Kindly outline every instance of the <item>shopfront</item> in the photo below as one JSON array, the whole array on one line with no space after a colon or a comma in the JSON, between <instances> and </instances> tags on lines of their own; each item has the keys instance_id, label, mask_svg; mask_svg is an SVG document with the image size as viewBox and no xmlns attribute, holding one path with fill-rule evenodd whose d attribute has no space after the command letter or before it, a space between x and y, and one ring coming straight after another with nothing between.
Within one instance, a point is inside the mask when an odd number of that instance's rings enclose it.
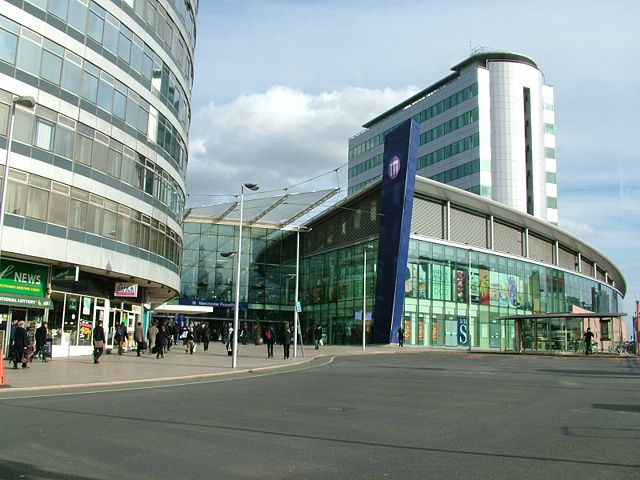
<instances>
[{"instance_id":1,"label":"shopfront","mask_svg":"<svg viewBox=\"0 0 640 480\"><path fill-rule=\"evenodd\" d=\"M46 316L47 312L52 306L51 300L46 297L46 292L48 276L48 267L43 265L21 262L10 259L1 259L0 264L0 348L7 353L9 348L11 326L13 322L24 321L30 338L32 341L36 329Z\"/></svg>"},{"instance_id":2,"label":"shopfront","mask_svg":"<svg viewBox=\"0 0 640 480\"><path fill-rule=\"evenodd\" d=\"M107 338L106 347L108 352L114 348L114 338L116 325L122 322L126 325L131 343L134 329L138 321L143 319L142 307L137 298L137 290L132 298L123 299L118 297L119 290L114 289L114 282L107 278L81 272L78 280L54 280L51 296L53 306L48 316L49 332L51 339L53 357L91 355L93 350L93 329L101 320Z\"/></svg>"}]
</instances>

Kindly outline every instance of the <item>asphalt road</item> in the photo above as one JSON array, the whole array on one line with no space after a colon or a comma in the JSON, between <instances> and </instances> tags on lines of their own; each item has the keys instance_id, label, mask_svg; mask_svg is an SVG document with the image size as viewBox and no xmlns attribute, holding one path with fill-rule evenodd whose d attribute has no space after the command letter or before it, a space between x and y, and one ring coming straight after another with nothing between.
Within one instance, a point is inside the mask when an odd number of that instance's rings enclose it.
<instances>
[{"instance_id":1,"label":"asphalt road","mask_svg":"<svg viewBox=\"0 0 640 480\"><path fill-rule=\"evenodd\" d=\"M117 387L112 391L80 391L3 395L0 399L0 426L3 442L0 451L0 479L78 480L99 479L454 479L640 479L640 362L639 358L549 357L427 352L316 359L313 363L274 372L228 376L190 383Z\"/></svg>"}]
</instances>

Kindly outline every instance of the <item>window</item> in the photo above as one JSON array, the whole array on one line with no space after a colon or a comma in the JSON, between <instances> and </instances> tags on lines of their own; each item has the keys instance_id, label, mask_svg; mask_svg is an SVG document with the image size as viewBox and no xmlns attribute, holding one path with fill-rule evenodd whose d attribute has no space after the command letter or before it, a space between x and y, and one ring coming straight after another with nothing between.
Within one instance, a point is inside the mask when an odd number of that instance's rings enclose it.
<instances>
[{"instance_id":1,"label":"window","mask_svg":"<svg viewBox=\"0 0 640 480\"><path fill-rule=\"evenodd\" d=\"M34 116L31 112L18 108L15 111L13 135L13 140L26 144L31 145L33 140Z\"/></svg>"},{"instance_id":2,"label":"window","mask_svg":"<svg viewBox=\"0 0 640 480\"><path fill-rule=\"evenodd\" d=\"M59 156L71 159L73 159L75 131L58 124L55 130L54 149L54 153Z\"/></svg>"},{"instance_id":3,"label":"window","mask_svg":"<svg viewBox=\"0 0 640 480\"><path fill-rule=\"evenodd\" d=\"M87 192L73 188L71 194L72 197L69 206L69 227L84 231L86 230L87 222L87 206L89 194Z\"/></svg>"},{"instance_id":4,"label":"window","mask_svg":"<svg viewBox=\"0 0 640 480\"><path fill-rule=\"evenodd\" d=\"M52 150L53 142L53 125L52 123L38 117L36 120L35 146L42 149L50 151Z\"/></svg>"},{"instance_id":5,"label":"window","mask_svg":"<svg viewBox=\"0 0 640 480\"><path fill-rule=\"evenodd\" d=\"M69 0L54 0L48 2L48 6L47 8L48 12L49 12L63 20L67 20L67 12Z\"/></svg>"},{"instance_id":6,"label":"window","mask_svg":"<svg viewBox=\"0 0 640 480\"><path fill-rule=\"evenodd\" d=\"M85 70L82 79L82 85L81 96L87 100L95 104L97 100L98 79L94 76L90 74Z\"/></svg>"},{"instance_id":7,"label":"window","mask_svg":"<svg viewBox=\"0 0 640 480\"><path fill-rule=\"evenodd\" d=\"M86 165L91 165L92 153L93 139L87 136L86 137L86 133L92 134L92 132L87 132L83 135L79 130L76 134L76 147L75 151L74 160Z\"/></svg>"},{"instance_id":8,"label":"window","mask_svg":"<svg viewBox=\"0 0 640 480\"><path fill-rule=\"evenodd\" d=\"M15 64L16 59L17 45L17 37L18 36L4 30L0 29L0 60L11 64Z\"/></svg>"},{"instance_id":9,"label":"window","mask_svg":"<svg viewBox=\"0 0 640 480\"><path fill-rule=\"evenodd\" d=\"M88 25L87 34L97 42L102 43L104 25L104 21L103 19L105 11L100 7L96 4L92 2L91 9L89 13L89 18Z\"/></svg>"},{"instance_id":10,"label":"window","mask_svg":"<svg viewBox=\"0 0 640 480\"><path fill-rule=\"evenodd\" d=\"M62 66L62 58L59 56L45 49L42 56L41 76L45 79L57 85L61 84L60 83Z\"/></svg>"},{"instance_id":11,"label":"window","mask_svg":"<svg viewBox=\"0 0 640 480\"><path fill-rule=\"evenodd\" d=\"M112 78L108 75L103 73L101 79L99 83L98 90L97 105L108 112L111 113L113 101L113 93Z\"/></svg>"},{"instance_id":12,"label":"window","mask_svg":"<svg viewBox=\"0 0 640 480\"><path fill-rule=\"evenodd\" d=\"M29 177L28 197L25 216L41 220L46 220L50 186L51 180L31 174Z\"/></svg>"},{"instance_id":13,"label":"window","mask_svg":"<svg viewBox=\"0 0 640 480\"><path fill-rule=\"evenodd\" d=\"M27 173L10 170L9 175L6 196L6 203L7 207L5 211L8 213L16 215L24 216L26 211L27 189L26 181Z\"/></svg>"},{"instance_id":14,"label":"window","mask_svg":"<svg viewBox=\"0 0 640 480\"><path fill-rule=\"evenodd\" d=\"M61 87L77 95L80 89L81 84L82 72L81 66L82 64L82 59L71 52L67 51L62 66L62 74Z\"/></svg>"},{"instance_id":15,"label":"window","mask_svg":"<svg viewBox=\"0 0 640 480\"><path fill-rule=\"evenodd\" d=\"M40 74L41 50L41 46L28 39L24 35L20 39L18 46L18 52L16 66L18 68L36 76ZM39 37L39 43L41 43L41 37L32 33L29 37ZM26 29L23 33L27 33Z\"/></svg>"},{"instance_id":16,"label":"window","mask_svg":"<svg viewBox=\"0 0 640 480\"><path fill-rule=\"evenodd\" d=\"M65 185L53 182L49 205L49 222L67 227L67 219L69 207L69 187Z\"/></svg>"},{"instance_id":17,"label":"window","mask_svg":"<svg viewBox=\"0 0 640 480\"><path fill-rule=\"evenodd\" d=\"M86 29L87 15L87 0L69 0L68 13L68 21L69 25L80 32L84 34Z\"/></svg>"},{"instance_id":18,"label":"window","mask_svg":"<svg viewBox=\"0 0 640 480\"><path fill-rule=\"evenodd\" d=\"M118 49L119 27L120 22L116 18L109 14L107 14L107 20L104 24L103 41L102 43L105 48L115 55L117 54Z\"/></svg>"}]
</instances>

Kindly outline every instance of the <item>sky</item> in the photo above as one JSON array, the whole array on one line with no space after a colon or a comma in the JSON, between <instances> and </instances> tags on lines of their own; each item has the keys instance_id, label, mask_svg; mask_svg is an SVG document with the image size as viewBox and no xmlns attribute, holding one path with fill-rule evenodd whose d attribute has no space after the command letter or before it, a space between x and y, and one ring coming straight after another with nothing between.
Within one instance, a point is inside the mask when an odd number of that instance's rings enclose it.
<instances>
[{"instance_id":1,"label":"sky","mask_svg":"<svg viewBox=\"0 0 640 480\"><path fill-rule=\"evenodd\" d=\"M591 1L505 0L482 1L382 0L199 0L187 187L189 207L232 200L243 182L259 183L263 192L305 191L348 186L346 174L348 139L362 131L364 123L452 72L450 68L469 56L473 48L518 52L532 58L543 72L546 83L554 86L559 225L601 251L621 269L627 282L627 295L621 310L628 312L628 325L640 295L640 211L636 198L640 196L640 150L634 140L640 133L640 94L640 37L637 26L640 15L640 2L634 0Z\"/></svg>"}]
</instances>

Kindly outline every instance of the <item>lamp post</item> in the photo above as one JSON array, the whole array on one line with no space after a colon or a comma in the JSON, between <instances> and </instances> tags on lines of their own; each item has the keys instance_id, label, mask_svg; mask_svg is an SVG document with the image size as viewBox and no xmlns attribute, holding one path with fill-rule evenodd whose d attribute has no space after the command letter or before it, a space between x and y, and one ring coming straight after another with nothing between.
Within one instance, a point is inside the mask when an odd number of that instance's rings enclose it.
<instances>
[{"instance_id":1,"label":"lamp post","mask_svg":"<svg viewBox=\"0 0 640 480\"><path fill-rule=\"evenodd\" d=\"M35 99L31 96L19 96L12 100L6 145L6 152L4 172L0 186L0 256L1 258L2 244L2 239L5 211L6 193L8 180L10 159L10 154L12 142L13 130L16 105L20 105L27 108L32 109L36 104Z\"/></svg>"},{"instance_id":2,"label":"lamp post","mask_svg":"<svg viewBox=\"0 0 640 480\"><path fill-rule=\"evenodd\" d=\"M363 298L362 321L362 350L364 351L366 347L366 281L367 249L373 249L373 245L364 245L363 272Z\"/></svg>"},{"instance_id":3,"label":"lamp post","mask_svg":"<svg viewBox=\"0 0 640 480\"><path fill-rule=\"evenodd\" d=\"M295 290L294 303L294 359L297 355L298 324L299 324L298 312L299 290L299 270L300 248L300 231L307 232L311 231L311 227L296 227L297 230L296 257Z\"/></svg>"},{"instance_id":4,"label":"lamp post","mask_svg":"<svg viewBox=\"0 0 640 480\"><path fill-rule=\"evenodd\" d=\"M239 240L237 252L237 273L235 298L234 319L233 326L232 359L232 368L236 368L237 364L237 344L238 334L239 312L240 281L241 273L241 257L242 239L243 217L243 205L244 189L245 187L252 191L256 191L259 189L259 185L251 183L243 183L241 186L240 202L239 235Z\"/></svg>"}]
</instances>

